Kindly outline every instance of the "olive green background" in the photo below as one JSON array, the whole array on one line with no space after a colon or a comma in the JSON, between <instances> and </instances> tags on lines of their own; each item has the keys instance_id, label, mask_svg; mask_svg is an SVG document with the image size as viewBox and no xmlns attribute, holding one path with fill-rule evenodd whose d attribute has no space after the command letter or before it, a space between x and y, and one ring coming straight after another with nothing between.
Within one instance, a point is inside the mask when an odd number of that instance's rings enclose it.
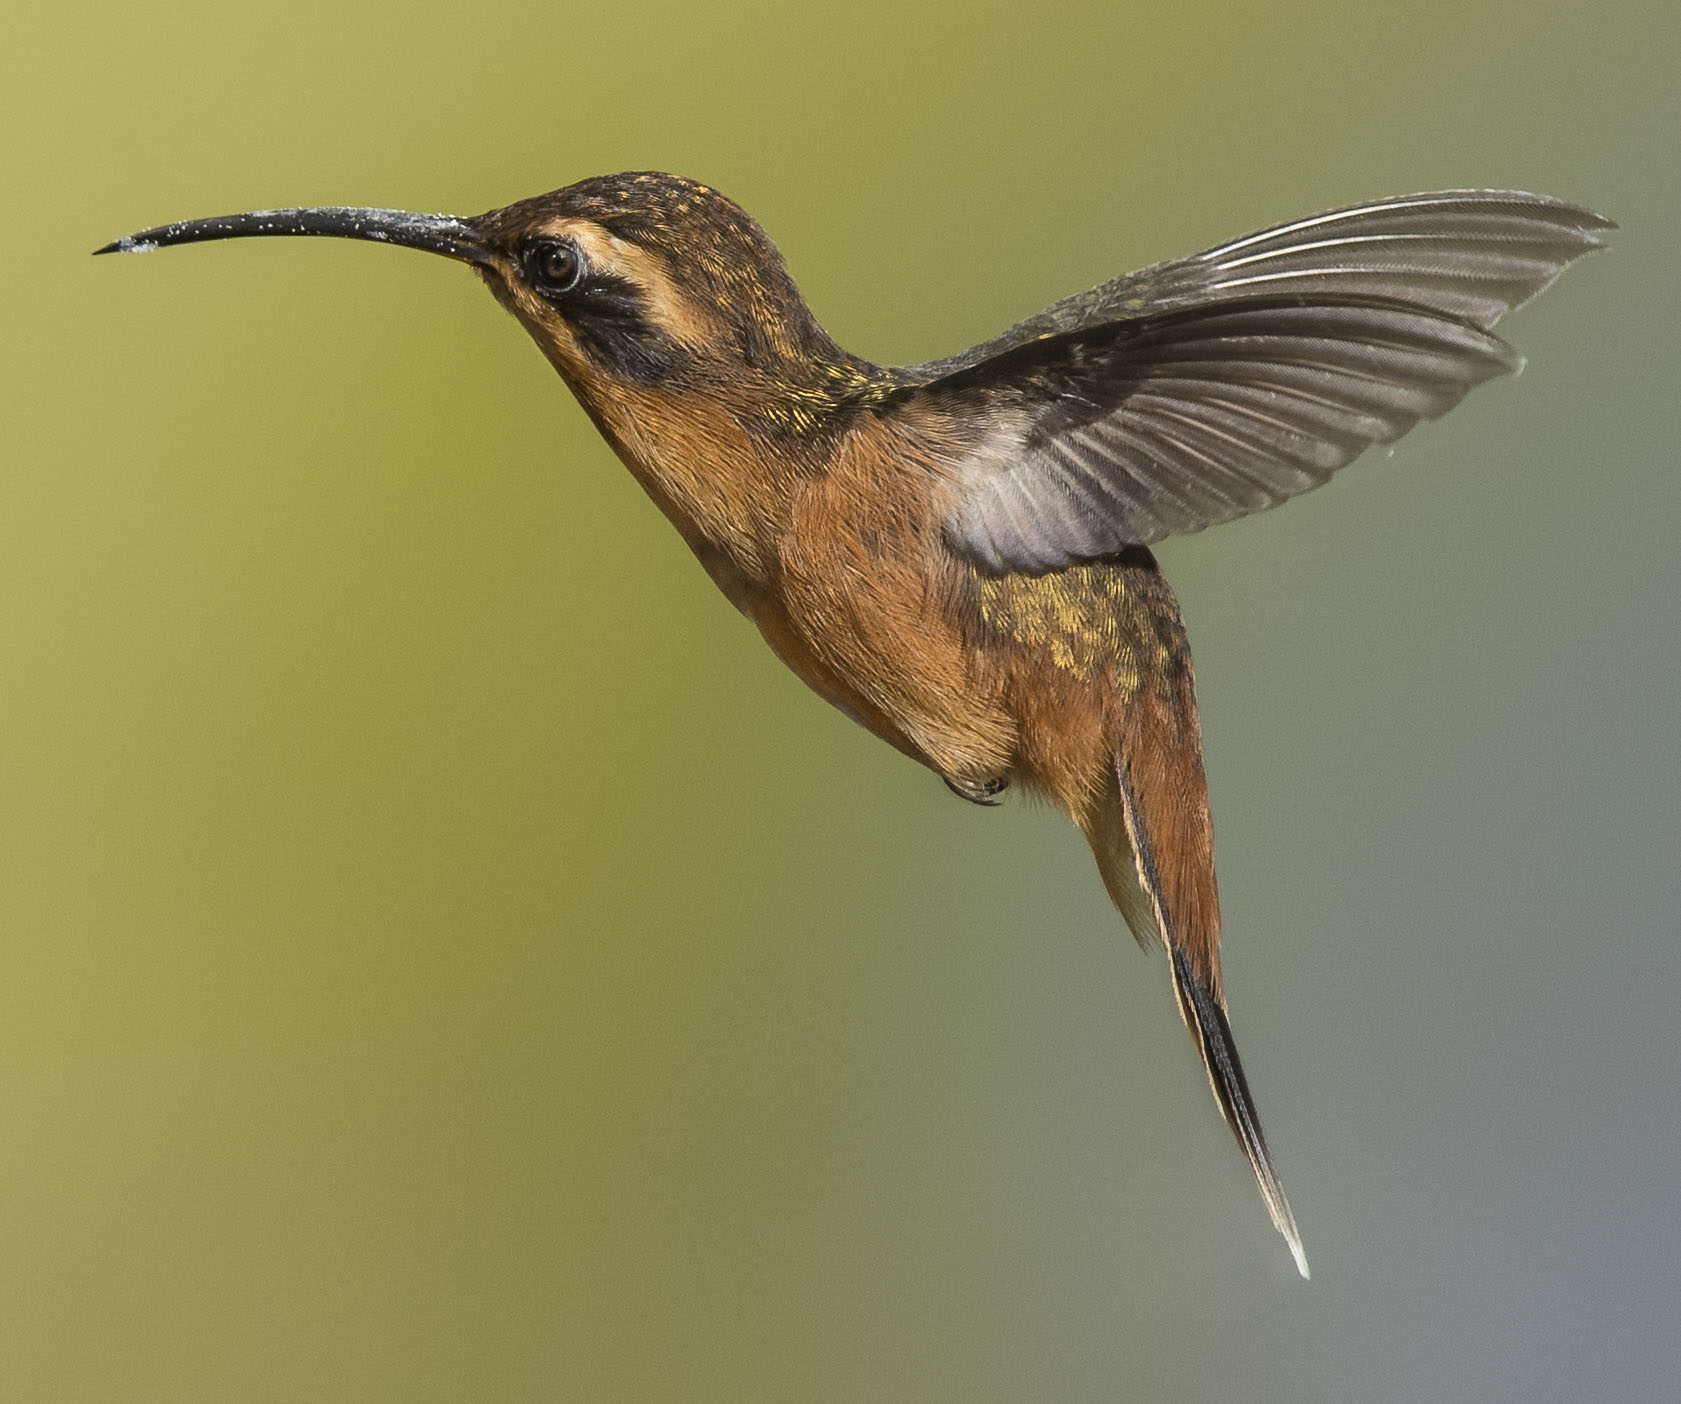
<instances>
[{"instance_id":1,"label":"olive green background","mask_svg":"<svg viewBox=\"0 0 1681 1404\"><path fill-rule=\"evenodd\" d=\"M1671 4L653 6L304 4L13 6L0 26L0 454L0 1400L101 1401L1640 1401L1672 1399L1681 1370L1681 954L1677 327L1681 327L1681 51ZM1161 965L1127 940L1067 822L1022 805L978 811L801 690L717 595L521 333L465 271L440 259L333 241L244 242L93 261L96 244L162 220L289 203L369 203L470 213L605 170L664 167L712 181L760 216L837 338L883 361L946 354L1080 286L1289 217L1375 195L1475 183L1548 190L1617 217L1616 243L1506 325L1530 366L1288 509L1162 547L1199 659L1236 1025L1316 1273L1297 1282L1194 1064Z\"/></svg>"}]
</instances>

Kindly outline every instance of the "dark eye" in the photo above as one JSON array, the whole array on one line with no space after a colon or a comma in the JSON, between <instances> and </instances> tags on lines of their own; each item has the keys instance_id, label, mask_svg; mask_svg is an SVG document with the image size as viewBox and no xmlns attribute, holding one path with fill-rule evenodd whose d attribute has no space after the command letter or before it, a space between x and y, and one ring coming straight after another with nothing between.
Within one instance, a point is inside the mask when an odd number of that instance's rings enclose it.
<instances>
[{"instance_id":1,"label":"dark eye","mask_svg":"<svg viewBox=\"0 0 1681 1404\"><path fill-rule=\"evenodd\" d=\"M564 292L576 285L582 272L582 257L576 246L567 240L546 240L534 244L527 256L527 265L533 279L543 292Z\"/></svg>"}]
</instances>

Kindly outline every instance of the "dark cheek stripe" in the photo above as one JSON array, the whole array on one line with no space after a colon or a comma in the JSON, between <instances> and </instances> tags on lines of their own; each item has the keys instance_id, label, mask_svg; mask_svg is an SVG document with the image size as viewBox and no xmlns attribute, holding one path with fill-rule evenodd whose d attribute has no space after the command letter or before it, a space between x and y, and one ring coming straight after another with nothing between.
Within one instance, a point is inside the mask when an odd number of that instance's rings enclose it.
<instances>
[{"instance_id":1,"label":"dark cheek stripe","mask_svg":"<svg viewBox=\"0 0 1681 1404\"><path fill-rule=\"evenodd\" d=\"M652 384L671 376L685 363L686 355L674 341L645 323L628 326L623 323L580 321L573 324L575 333L589 355L603 367L626 380L641 385Z\"/></svg>"},{"instance_id":2,"label":"dark cheek stripe","mask_svg":"<svg viewBox=\"0 0 1681 1404\"><path fill-rule=\"evenodd\" d=\"M590 272L573 288L549 299L568 322L582 347L601 367L626 380L645 386L675 373L688 358L677 342L647 316L643 299L633 283L614 274Z\"/></svg>"}]
</instances>

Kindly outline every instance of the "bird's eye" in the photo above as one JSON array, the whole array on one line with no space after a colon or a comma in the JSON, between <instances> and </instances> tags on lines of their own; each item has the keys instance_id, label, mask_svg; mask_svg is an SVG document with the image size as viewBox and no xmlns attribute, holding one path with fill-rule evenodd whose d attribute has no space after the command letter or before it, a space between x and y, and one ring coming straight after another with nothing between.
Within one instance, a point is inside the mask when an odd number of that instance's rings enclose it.
<instances>
[{"instance_id":1,"label":"bird's eye","mask_svg":"<svg viewBox=\"0 0 1681 1404\"><path fill-rule=\"evenodd\" d=\"M535 244L528 255L527 263L532 276L544 292L565 292L575 286L581 276L583 264L580 252L572 242L563 240L547 240Z\"/></svg>"}]
</instances>

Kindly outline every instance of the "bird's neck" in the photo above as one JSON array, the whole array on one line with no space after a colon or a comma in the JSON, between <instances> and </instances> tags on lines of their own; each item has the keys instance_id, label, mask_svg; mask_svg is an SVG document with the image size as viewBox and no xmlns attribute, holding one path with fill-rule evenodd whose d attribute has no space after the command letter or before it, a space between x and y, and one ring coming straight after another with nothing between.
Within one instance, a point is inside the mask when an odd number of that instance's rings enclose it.
<instances>
[{"instance_id":1,"label":"bird's neck","mask_svg":"<svg viewBox=\"0 0 1681 1404\"><path fill-rule=\"evenodd\" d=\"M772 575L774 543L784 527L793 490L802 468L795 444L778 445L762 432L762 423L775 418L780 402L773 397L736 394L729 397L664 386L642 388L588 384L588 378L566 375L581 403L624 464L710 570L716 560L726 562L733 573L762 586Z\"/></svg>"}]
</instances>

